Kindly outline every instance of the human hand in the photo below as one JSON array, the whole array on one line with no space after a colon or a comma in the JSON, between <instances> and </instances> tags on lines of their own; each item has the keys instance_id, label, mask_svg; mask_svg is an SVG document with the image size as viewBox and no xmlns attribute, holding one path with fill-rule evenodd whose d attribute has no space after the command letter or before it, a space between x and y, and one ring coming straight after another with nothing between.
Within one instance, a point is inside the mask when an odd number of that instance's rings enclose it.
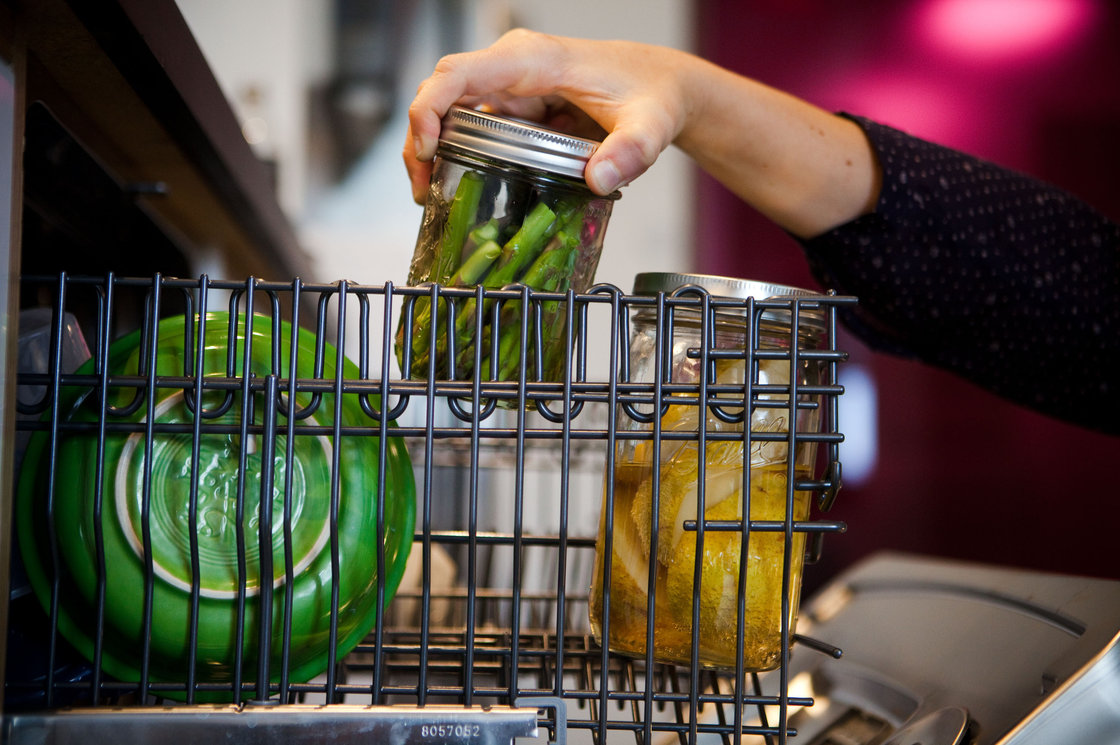
<instances>
[{"instance_id":1,"label":"human hand","mask_svg":"<svg viewBox=\"0 0 1120 745\"><path fill-rule=\"evenodd\" d=\"M591 190L604 196L632 180L649 168L680 132L690 107L682 72L692 57L676 50L631 42L572 39L519 29L507 33L491 46L475 52L450 55L440 60L431 76L420 85L409 110L409 129L403 153L415 200L422 203L426 196L442 118L455 103L537 122L566 133L602 139L602 143L588 163L584 175Z\"/></svg>"}]
</instances>

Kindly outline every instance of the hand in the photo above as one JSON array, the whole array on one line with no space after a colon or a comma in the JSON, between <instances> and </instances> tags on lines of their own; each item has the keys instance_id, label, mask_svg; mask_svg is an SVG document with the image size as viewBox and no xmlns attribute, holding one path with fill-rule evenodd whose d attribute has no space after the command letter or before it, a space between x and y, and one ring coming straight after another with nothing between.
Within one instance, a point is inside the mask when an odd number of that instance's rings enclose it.
<instances>
[{"instance_id":1,"label":"hand","mask_svg":"<svg viewBox=\"0 0 1120 745\"><path fill-rule=\"evenodd\" d=\"M532 120L567 133L603 139L601 145L589 162L584 176L593 192L604 195L633 180L651 166L662 151L670 145L683 126L687 104L674 68L693 58L683 52L630 42L611 42L571 39L515 29L482 51L451 55L440 60L431 76L421 84L409 111L410 127L403 154L417 202L425 199L442 117L456 103Z\"/></svg>"}]
</instances>

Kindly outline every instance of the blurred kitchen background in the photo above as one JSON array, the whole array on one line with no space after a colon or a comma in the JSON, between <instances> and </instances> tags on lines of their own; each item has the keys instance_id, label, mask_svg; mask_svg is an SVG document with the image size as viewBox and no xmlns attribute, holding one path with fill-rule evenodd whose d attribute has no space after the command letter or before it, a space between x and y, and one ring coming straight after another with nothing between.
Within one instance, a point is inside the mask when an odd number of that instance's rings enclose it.
<instances>
[{"instance_id":1,"label":"blurred kitchen background","mask_svg":"<svg viewBox=\"0 0 1120 745\"><path fill-rule=\"evenodd\" d=\"M401 159L407 103L442 54L485 46L514 25L584 37L632 39L684 48L832 109L857 113L1053 181L1086 199L1115 220L1120 217L1120 4L1102 0L645 0L234 0L177 0L182 12L239 118L247 141L273 169L279 199L316 271L309 281L404 282L422 208L412 203ZM1120 564L1105 522L1118 490L1106 469L1120 452L1120 439L1080 430L1013 406L939 370L874 353L846 334L840 345L851 352L841 413L845 486L833 515L849 523L849 535L827 541L823 566L806 573L807 590L871 550L889 548L1033 568L1120 578ZM670 150L645 176L626 188L612 218L597 279L628 289L637 270L697 271L817 287L796 244ZM195 270L225 276L220 258Z\"/></svg>"},{"instance_id":2,"label":"blurred kitchen background","mask_svg":"<svg viewBox=\"0 0 1120 745\"><path fill-rule=\"evenodd\" d=\"M568 35L633 38L691 49L694 37L694 12L689 3L670 0L611 2L557 2L498 0L212 0L179 0L178 4L240 118L246 136L260 156L274 163L280 202L292 218L321 280L345 278L360 282L405 281L422 209L412 202L401 154L405 135L407 107L416 88L443 54L485 46L516 24ZM626 208L618 210L609 227L611 245L641 246L652 266L679 267L690 262L692 196L695 180L683 156L671 152L656 171L626 191ZM605 251L598 278L627 287L633 278L633 256L628 251Z\"/></svg>"}]
</instances>

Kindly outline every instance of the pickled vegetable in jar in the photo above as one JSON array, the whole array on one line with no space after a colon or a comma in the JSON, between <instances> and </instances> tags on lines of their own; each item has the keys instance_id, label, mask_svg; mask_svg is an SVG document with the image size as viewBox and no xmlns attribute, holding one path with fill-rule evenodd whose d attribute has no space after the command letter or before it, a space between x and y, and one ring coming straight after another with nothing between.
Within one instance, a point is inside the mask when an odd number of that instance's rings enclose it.
<instances>
[{"instance_id":1,"label":"pickled vegetable in jar","mask_svg":"<svg viewBox=\"0 0 1120 745\"><path fill-rule=\"evenodd\" d=\"M817 444L799 437L819 431L819 407L790 405L790 382L803 386L820 382L819 362L799 360L793 377L791 344L799 350L820 348L825 338L824 313L801 307L797 331L792 330L788 309L756 310L753 336L741 307L715 310L706 324L696 304L674 306L671 324L650 308L634 313L627 383L653 383L658 376L669 389L660 414L661 440L653 440L652 405L620 404L613 472L607 473L590 598L590 622L595 637L615 652L645 658L652 577L653 657L658 662L690 665L695 638L699 665L709 668L734 669L738 634L742 634L745 670L774 669L781 660L783 575L787 552L785 531L743 530L744 505L749 505L748 521L808 520L812 493L795 487L813 477ZM684 286L703 288L714 297L757 298L811 294L795 288L704 275L642 274L635 281L635 295L670 293ZM789 630L794 631L805 551L805 532L793 532L789 553ZM609 624L604 624L604 569L610 559ZM700 407L697 398L701 377L706 377L710 406ZM771 357L747 354L747 339L756 339L756 350L784 352ZM748 373L753 394L749 417L742 412ZM739 618L741 572L745 572L744 614ZM789 453L789 422L795 422L795 452ZM705 330L710 341L707 370L702 360ZM694 601L698 604L699 628L693 633ZM798 393L797 401L812 403L815 398ZM744 421L750 422L751 438L744 438Z\"/></svg>"},{"instance_id":2,"label":"pickled vegetable in jar","mask_svg":"<svg viewBox=\"0 0 1120 745\"><path fill-rule=\"evenodd\" d=\"M583 170L598 144L521 121L454 106L444 119L420 230L407 281L412 286L434 283L447 287L498 289L523 286L548 293L583 292L593 283L615 194L605 197L593 194L583 180ZM480 304L475 296L454 298L454 322L448 301L441 297L433 308L430 297L416 297L410 318L403 312L395 341L398 360L407 377L467 380L519 380L523 361L528 381L562 381L567 347L565 303L560 300L531 300L527 336L522 331L523 299L486 299Z\"/></svg>"}]
</instances>

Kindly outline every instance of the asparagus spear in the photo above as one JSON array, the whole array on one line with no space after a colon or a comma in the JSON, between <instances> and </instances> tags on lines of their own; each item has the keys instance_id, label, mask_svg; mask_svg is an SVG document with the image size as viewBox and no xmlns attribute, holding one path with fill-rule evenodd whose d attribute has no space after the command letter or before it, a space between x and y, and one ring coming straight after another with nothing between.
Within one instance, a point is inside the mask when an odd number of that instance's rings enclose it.
<instances>
[{"instance_id":1,"label":"asparagus spear","mask_svg":"<svg viewBox=\"0 0 1120 745\"><path fill-rule=\"evenodd\" d=\"M541 337L543 346L543 362L545 374L551 374L558 364L562 364L567 348L567 342L565 333L567 328L566 319L561 320L562 307L560 301L545 301L542 305L542 323L544 327ZM562 270L563 281L555 290L559 292L564 292L570 289L579 255L578 240L575 247L570 251L565 265Z\"/></svg>"},{"instance_id":2,"label":"asparagus spear","mask_svg":"<svg viewBox=\"0 0 1120 745\"><path fill-rule=\"evenodd\" d=\"M483 176L478 172L466 171L462 175L451 205L447 223L443 233L436 271L432 280L440 284L446 284L459 266L465 241L476 219L484 182Z\"/></svg>"},{"instance_id":3,"label":"asparagus spear","mask_svg":"<svg viewBox=\"0 0 1120 745\"><path fill-rule=\"evenodd\" d=\"M549 245L521 279L523 283L539 290L551 292L564 292L570 287L579 250L584 217L581 203L575 202L562 206L558 211L560 227ZM499 379L504 380L515 377L520 363L520 320L516 312L510 314L507 323L503 327L499 349L501 369ZM545 332L552 331L556 337L555 321L559 302L551 300L542 303L541 322L544 327L540 338L545 345L543 357L544 372L552 369L557 353L564 351L552 343L559 339L548 339Z\"/></svg>"},{"instance_id":4,"label":"asparagus spear","mask_svg":"<svg viewBox=\"0 0 1120 745\"><path fill-rule=\"evenodd\" d=\"M499 264L484 282L484 286L491 288L500 288L515 281L519 276L523 268L528 266L542 250L548 238L555 232L556 222L556 214L543 202L539 202L528 214L519 230L504 246Z\"/></svg>"},{"instance_id":5,"label":"asparagus spear","mask_svg":"<svg viewBox=\"0 0 1120 745\"><path fill-rule=\"evenodd\" d=\"M578 246L559 246L541 254L522 278L523 283L540 291L547 292L563 291L568 288ZM512 306L509 313L504 313L499 348L499 380L508 380L516 378L520 367L521 345L521 312L528 310ZM554 316L558 305L557 301L548 301L542 306L541 323L546 329L551 327L550 319ZM542 342L545 337L542 331Z\"/></svg>"},{"instance_id":6,"label":"asparagus spear","mask_svg":"<svg viewBox=\"0 0 1120 745\"><path fill-rule=\"evenodd\" d=\"M479 284L488 289L497 289L519 281L537 290L563 291L569 286L582 232L583 200L564 200L554 210L543 202L537 202L526 215L514 234L495 256L501 225L494 217L465 231L462 227L477 218L478 200L470 193L477 185L465 175L450 210L438 267L432 278L442 284L467 286ZM469 376L473 371L474 343L484 344L483 357L488 357L490 332L488 320L484 317L482 339L474 340L477 307L475 298L465 300L455 325L457 377ZM442 361L448 352L447 331L441 327L433 350L429 350L431 327L430 299L419 298L413 324L415 357L412 369L414 375L425 376L430 352ZM500 379L506 379L516 373L520 351L520 311L512 306L503 312L502 335L498 360L502 367ZM557 301L550 301L543 310L546 317L553 317ZM481 311L488 316L494 300L487 300ZM457 270L448 270L461 256L467 257ZM459 251L448 251L449 241L456 241ZM439 311L446 307L440 299Z\"/></svg>"},{"instance_id":7,"label":"asparagus spear","mask_svg":"<svg viewBox=\"0 0 1120 745\"><path fill-rule=\"evenodd\" d=\"M451 278L448 285L461 287L475 285L484 277L501 253L502 249L494 240L487 240L472 253ZM446 329L441 327L438 334L436 351L437 357L443 358L447 351ZM417 321L415 325L430 328L430 307L426 317L417 316ZM426 355L420 355L416 361L427 365ZM440 309L445 307L441 300Z\"/></svg>"},{"instance_id":8,"label":"asparagus spear","mask_svg":"<svg viewBox=\"0 0 1120 745\"><path fill-rule=\"evenodd\" d=\"M494 262L500 254L502 249L497 243L491 240L484 243L468 257L450 278L446 285L459 287L474 285L487 273ZM425 307L418 312L414 318L415 326L425 326L430 323L430 307Z\"/></svg>"},{"instance_id":9,"label":"asparagus spear","mask_svg":"<svg viewBox=\"0 0 1120 745\"><path fill-rule=\"evenodd\" d=\"M484 183L482 174L472 171L465 171L461 177L454 196L440 242L439 251L430 280L442 285L449 283L459 267L464 243L476 219ZM426 357L430 343L431 316L430 299L422 297L416 299L416 308L412 329L413 349L415 358L411 373L423 375L423 368L418 366ZM403 354L404 330L403 323L398 329L397 348L398 358Z\"/></svg>"},{"instance_id":10,"label":"asparagus spear","mask_svg":"<svg viewBox=\"0 0 1120 745\"><path fill-rule=\"evenodd\" d=\"M500 225L497 218L491 217L490 219L472 229L468 234L468 240L464 250L465 254L490 241L497 241L500 233Z\"/></svg>"},{"instance_id":11,"label":"asparagus spear","mask_svg":"<svg viewBox=\"0 0 1120 745\"><path fill-rule=\"evenodd\" d=\"M540 253L547 241L556 230L556 214L544 202L539 202L529 212L521 226L505 245L498 263L483 280L482 285L489 289L499 289L517 280L522 268L526 266ZM456 324L455 330L458 352L457 360L466 376L473 368L473 352L471 346L476 308L476 300L470 299L465 304ZM481 312L486 313L492 305L492 301L486 301Z\"/></svg>"},{"instance_id":12,"label":"asparagus spear","mask_svg":"<svg viewBox=\"0 0 1120 745\"><path fill-rule=\"evenodd\" d=\"M486 279L485 287L501 287L515 281L525 284L536 290L562 291L568 288L580 244L584 217L584 201L576 199L562 201L555 210L555 218L545 234L551 236L538 254L535 246L530 253L521 253L512 272L508 263L497 269ZM512 305L503 315L501 338L499 342L499 364L504 368L508 368L507 360L512 358L515 362L519 341L515 345L512 337L519 336L519 313ZM475 318L475 306L472 300L465 307L456 327L457 339L468 342L461 345L457 360L463 370L473 370L474 351L469 342ZM483 338L477 342L484 345L484 359L489 355L489 325L483 328ZM545 277L555 275L555 268L561 264L565 265L562 285ZM550 256L543 262L544 254L563 251L566 257ZM556 301L546 304L553 314ZM492 301L488 301L483 311L488 313ZM536 254L531 265L527 259ZM521 267L529 265L528 269L521 273Z\"/></svg>"}]
</instances>

